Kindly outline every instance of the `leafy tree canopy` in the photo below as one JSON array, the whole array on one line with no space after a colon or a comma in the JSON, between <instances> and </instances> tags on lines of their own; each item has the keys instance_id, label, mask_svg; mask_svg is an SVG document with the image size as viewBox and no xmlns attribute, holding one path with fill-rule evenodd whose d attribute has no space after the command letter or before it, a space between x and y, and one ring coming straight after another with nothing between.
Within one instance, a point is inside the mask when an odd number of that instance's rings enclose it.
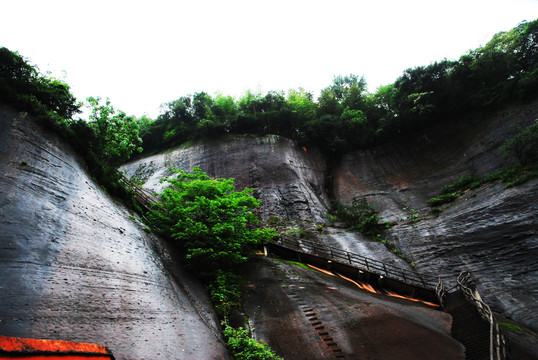
<instances>
[{"instance_id":1,"label":"leafy tree canopy","mask_svg":"<svg viewBox=\"0 0 538 360\"><path fill-rule=\"evenodd\" d=\"M142 152L141 148L142 140L139 136L139 123L131 116L127 116L124 112L115 110L108 98L103 105L101 97L89 97L87 106L91 111L89 118L89 126L94 132L94 143L91 145L104 162L112 166L118 166L122 163L126 162L134 151Z\"/></svg>"},{"instance_id":2,"label":"leafy tree canopy","mask_svg":"<svg viewBox=\"0 0 538 360\"><path fill-rule=\"evenodd\" d=\"M316 145L329 154L338 154L391 141L408 141L422 136L424 131L470 112L480 113L495 110L511 102L534 100L538 91L538 20L531 22L523 22L510 31L498 33L484 46L465 54L458 60L441 60L428 65L408 69L392 84L380 87L375 93L368 93L365 79L356 75L336 76L331 84L322 90L316 101L313 95L301 89L284 92L271 91L265 94L248 91L238 99L218 95L214 98L204 92L181 98L168 104L168 109L153 122L145 125L142 129L145 151L154 152L178 145L187 140L198 138L218 137L228 133L245 134L276 134L294 139L303 145Z\"/></svg>"},{"instance_id":3,"label":"leafy tree canopy","mask_svg":"<svg viewBox=\"0 0 538 360\"><path fill-rule=\"evenodd\" d=\"M207 278L215 277L218 271L230 269L246 261L250 252L254 249L255 245L276 235L274 230L257 228L258 219L252 211L259 206L259 202L251 194L254 189L248 188L241 191L236 191L233 179L212 179L199 168L195 167L191 173L176 169L171 169L178 177L161 179L171 184L160 195L161 200L155 210L150 216L151 221L160 229L170 237L183 249L188 267Z\"/></svg>"},{"instance_id":4,"label":"leafy tree canopy","mask_svg":"<svg viewBox=\"0 0 538 360\"><path fill-rule=\"evenodd\" d=\"M76 99L70 92L69 86L60 80L41 75L36 67L28 63L28 61L17 53L13 52L6 48L0 47L0 101L15 107L20 110L27 111L35 115L42 117L51 117L56 121L60 121L63 119L71 119L75 114L79 112L80 105L76 103Z\"/></svg>"}]
</instances>

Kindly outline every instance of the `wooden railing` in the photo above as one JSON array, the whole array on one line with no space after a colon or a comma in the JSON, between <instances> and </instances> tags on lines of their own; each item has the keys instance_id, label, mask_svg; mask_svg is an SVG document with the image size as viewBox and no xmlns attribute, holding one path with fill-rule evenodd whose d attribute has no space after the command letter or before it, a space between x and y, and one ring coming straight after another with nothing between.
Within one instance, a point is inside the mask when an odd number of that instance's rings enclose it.
<instances>
[{"instance_id":1,"label":"wooden railing","mask_svg":"<svg viewBox=\"0 0 538 360\"><path fill-rule=\"evenodd\" d=\"M129 180L124 176L120 173L120 181L127 187L131 188L138 203L149 211L152 211L152 205L158 203L159 200L152 194L146 190L135 184Z\"/></svg>"},{"instance_id":2,"label":"wooden railing","mask_svg":"<svg viewBox=\"0 0 538 360\"><path fill-rule=\"evenodd\" d=\"M433 276L424 276L420 275L415 272L404 269L394 265L388 264L334 247L320 244L308 240L296 238L284 235L282 235L273 241L275 244L295 250L315 255L330 260L360 268L373 273L384 276L400 280L410 285L433 289L438 285L440 279Z\"/></svg>"},{"instance_id":3,"label":"wooden railing","mask_svg":"<svg viewBox=\"0 0 538 360\"><path fill-rule=\"evenodd\" d=\"M437 297L441 306L441 308L444 308L445 306L445 302L447 294L447 292L441 279L440 277L438 283L436 287L436 291Z\"/></svg>"},{"instance_id":4,"label":"wooden railing","mask_svg":"<svg viewBox=\"0 0 538 360\"><path fill-rule=\"evenodd\" d=\"M469 272L461 272L457 279L457 283L467 300L475 306L482 318L489 322L490 326L490 360L504 360L507 358L506 349L506 341L504 337L500 332L498 323L496 321L490 308L487 304L483 302L478 292L475 284Z\"/></svg>"}]
</instances>

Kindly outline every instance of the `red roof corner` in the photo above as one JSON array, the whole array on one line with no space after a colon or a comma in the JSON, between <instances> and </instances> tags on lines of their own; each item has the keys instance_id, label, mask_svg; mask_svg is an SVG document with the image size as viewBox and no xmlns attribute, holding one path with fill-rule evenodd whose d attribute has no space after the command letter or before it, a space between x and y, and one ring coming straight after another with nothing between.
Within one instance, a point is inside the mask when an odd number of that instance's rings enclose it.
<instances>
[{"instance_id":1,"label":"red roof corner","mask_svg":"<svg viewBox=\"0 0 538 360\"><path fill-rule=\"evenodd\" d=\"M21 359L52 360L58 359L67 360L98 360L109 359L114 360L112 353L106 346L88 343L80 343L57 340L25 339L12 337L8 337L0 335L0 359Z\"/></svg>"}]
</instances>

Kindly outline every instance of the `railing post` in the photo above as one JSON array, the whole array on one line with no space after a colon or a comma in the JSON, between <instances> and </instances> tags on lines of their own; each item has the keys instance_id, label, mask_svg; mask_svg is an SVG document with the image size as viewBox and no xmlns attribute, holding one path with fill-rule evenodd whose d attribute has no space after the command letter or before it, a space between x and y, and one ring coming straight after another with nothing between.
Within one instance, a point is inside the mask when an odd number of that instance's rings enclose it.
<instances>
[{"instance_id":1,"label":"railing post","mask_svg":"<svg viewBox=\"0 0 538 360\"><path fill-rule=\"evenodd\" d=\"M388 276L388 274L385 263L383 263L383 267L385 272L385 276Z\"/></svg>"},{"instance_id":2,"label":"railing post","mask_svg":"<svg viewBox=\"0 0 538 360\"><path fill-rule=\"evenodd\" d=\"M493 317L491 313L489 314L490 330L490 359L493 360L494 360L495 349L494 348L494 326Z\"/></svg>"},{"instance_id":3,"label":"railing post","mask_svg":"<svg viewBox=\"0 0 538 360\"><path fill-rule=\"evenodd\" d=\"M402 275L405 283L406 282L407 284L407 280L406 279L404 270L402 268Z\"/></svg>"},{"instance_id":4,"label":"railing post","mask_svg":"<svg viewBox=\"0 0 538 360\"><path fill-rule=\"evenodd\" d=\"M334 259L333 251L331 247L330 249L330 255L331 259Z\"/></svg>"},{"instance_id":5,"label":"railing post","mask_svg":"<svg viewBox=\"0 0 538 360\"><path fill-rule=\"evenodd\" d=\"M346 252L348 258L349 264L352 264L350 254L349 252Z\"/></svg>"},{"instance_id":6,"label":"railing post","mask_svg":"<svg viewBox=\"0 0 538 360\"><path fill-rule=\"evenodd\" d=\"M364 258L366 269L369 270L369 267L367 258Z\"/></svg>"}]
</instances>

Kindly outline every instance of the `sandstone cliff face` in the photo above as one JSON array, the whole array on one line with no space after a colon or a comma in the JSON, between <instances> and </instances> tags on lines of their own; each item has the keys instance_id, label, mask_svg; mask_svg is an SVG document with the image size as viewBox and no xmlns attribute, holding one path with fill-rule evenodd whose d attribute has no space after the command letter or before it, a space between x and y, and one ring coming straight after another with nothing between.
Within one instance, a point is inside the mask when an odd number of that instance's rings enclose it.
<instances>
[{"instance_id":1,"label":"sandstone cliff face","mask_svg":"<svg viewBox=\"0 0 538 360\"><path fill-rule=\"evenodd\" d=\"M261 218L266 221L275 218L281 219L290 226L297 226L307 228L316 228L316 224L327 224L325 217L330 204L328 193L328 166L326 160L318 150L299 147L291 140L275 136L256 137L252 136L230 136L220 140L177 148L164 153L151 156L123 165L121 169L128 178L136 178L144 182L143 187L159 193L166 184L158 182L163 177L173 175L168 169L172 167L189 171L197 165L212 177L234 178L238 189L252 187L256 189L254 194L261 202ZM382 261L397 263L403 267L409 266L388 250L383 244L371 241L360 234L353 233L340 229L325 228L324 234L316 237L318 241Z\"/></svg>"},{"instance_id":2,"label":"sandstone cliff face","mask_svg":"<svg viewBox=\"0 0 538 360\"><path fill-rule=\"evenodd\" d=\"M483 175L494 172L508 163L498 150L505 140L516 132L514 125L526 126L538 117L538 103L505 110L486 122L475 122L454 129L443 137L427 139L420 145L413 147L386 146L370 151L347 154L335 170L334 192L336 197L349 200L354 197L366 197L379 209L382 219L396 223L385 235L397 242L408 259L414 261L419 271L439 275L451 285L455 284L456 275L463 270L471 271L485 300L495 310L536 330L538 322L538 239L536 234L538 206L538 181L534 180L510 189L504 189L503 184L488 184L467 193L437 216L432 215L425 201L439 194L441 187L452 183L462 175ZM412 208L418 215L417 221L406 221L412 214Z\"/></svg>"},{"instance_id":3,"label":"sandstone cliff face","mask_svg":"<svg viewBox=\"0 0 538 360\"><path fill-rule=\"evenodd\" d=\"M273 216L288 220L295 219L323 222L328 200L326 193L326 161L317 150L298 147L293 141L276 136L267 136L262 138L251 136L230 136L218 141L212 141L187 147L183 147L126 164L122 168L127 174L128 178L136 177L144 181L144 187L159 193L166 184L160 184L159 179L171 175L170 167L182 169L188 171L197 166L213 177L234 178L238 189L249 187L256 187L256 195L262 203L262 218L266 220Z\"/></svg>"},{"instance_id":4,"label":"sandstone cliff face","mask_svg":"<svg viewBox=\"0 0 538 360\"><path fill-rule=\"evenodd\" d=\"M291 141L276 137L229 137L223 140L181 148L126 164L123 168L129 177L137 177L145 181L144 187L156 191L163 189L157 180L169 174L167 168L171 166L189 170L196 166L216 177L234 177L239 186L255 187L262 204L262 217L266 220L275 217L301 221L305 227L327 222L324 218L330 200L329 194L346 202L356 197L366 197L379 211L381 219L395 224L384 234L399 246L409 261L413 261L419 271L440 276L453 286L457 275L462 270L471 271L485 299L496 310L537 330L538 290L538 240L536 234L537 192L538 184L535 180L505 191L502 184L489 184L466 194L438 216L432 215L426 201L438 194L442 186L452 183L462 175L482 175L494 172L510 163L497 150L504 140L516 133L515 125L527 126L538 116L538 102L501 111L486 121L470 120L462 125L452 126L450 131L442 136L427 135L413 146L386 145L373 150L350 153L331 166L315 149L301 149ZM386 262L394 262L408 266L380 244L365 239L362 235L325 227L325 235L316 236L319 241ZM417 221L406 221L414 212L418 214Z\"/></svg>"},{"instance_id":5,"label":"sandstone cliff face","mask_svg":"<svg viewBox=\"0 0 538 360\"><path fill-rule=\"evenodd\" d=\"M227 352L220 338L219 328L202 287L181 269L177 261L160 239L147 234L122 206L112 201L86 174L80 163L69 148L53 134L45 131L24 115L0 107L0 335L55 339L98 343L109 346L117 359L194 359L227 359Z\"/></svg>"}]
</instances>

